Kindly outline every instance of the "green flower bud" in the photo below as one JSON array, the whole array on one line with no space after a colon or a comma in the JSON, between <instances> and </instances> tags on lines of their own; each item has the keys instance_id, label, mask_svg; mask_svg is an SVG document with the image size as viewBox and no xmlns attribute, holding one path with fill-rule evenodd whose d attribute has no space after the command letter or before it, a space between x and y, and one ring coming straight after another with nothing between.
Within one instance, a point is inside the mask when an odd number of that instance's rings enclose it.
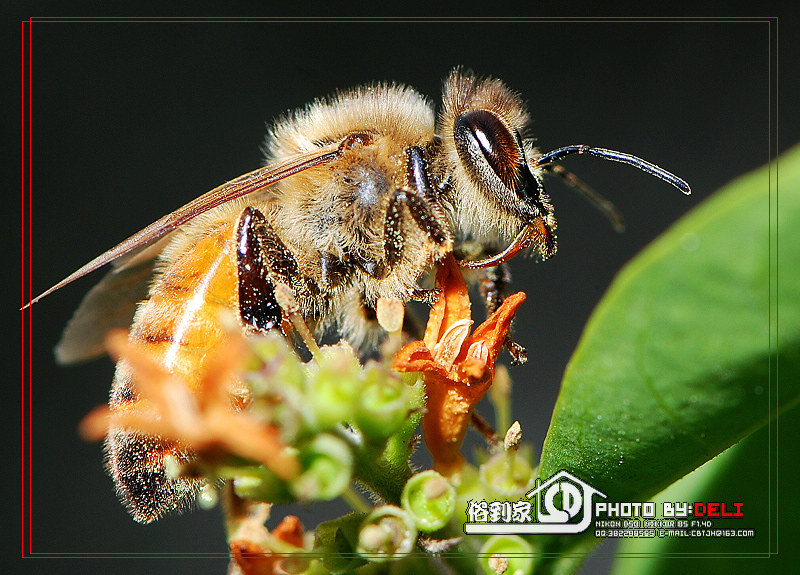
<instances>
[{"instance_id":1,"label":"green flower bud","mask_svg":"<svg viewBox=\"0 0 800 575\"><path fill-rule=\"evenodd\" d=\"M300 448L299 459L304 470L300 475L291 482L290 490L299 500L329 500L338 496L349 486L352 476L353 458L349 445L343 440L328 434L321 434L313 438L312 442Z\"/></svg>"},{"instance_id":2,"label":"green flower bud","mask_svg":"<svg viewBox=\"0 0 800 575\"><path fill-rule=\"evenodd\" d=\"M518 451L509 451L496 454L485 463L480 466L480 478L482 483L492 491L504 497L514 497L522 495L532 489L535 477L534 469L528 461L526 450L522 449Z\"/></svg>"},{"instance_id":3,"label":"green flower bud","mask_svg":"<svg viewBox=\"0 0 800 575\"><path fill-rule=\"evenodd\" d=\"M361 525L357 545L357 552L369 560L374 562L390 560L398 554L410 553L416 544L417 532L414 520L408 513L396 506L385 505L374 509Z\"/></svg>"},{"instance_id":4,"label":"green flower bud","mask_svg":"<svg viewBox=\"0 0 800 575\"><path fill-rule=\"evenodd\" d=\"M250 344L254 357L247 369L249 375L248 379L251 389L256 397L290 387L301 389L306 379L306 375L303 364L291 348L284 337L276 333L270 332L264 335L250 338Z\"/></svg>"},{"instance_id":5,"label":"green flower bud","mask_svg":"<svg viewBox=\"0 0 800 575\"><path fill-rule=\"evenodd\" d=\"M401 497L402 506L413 518L418 529L425 532L435 531L445 526L452 516L455 510L456 493L454 487L442 476L431 469L417 474L411 477L406 484Z\"/></svg>"},{"instance_id":6,"label":"green flower bud","mask_svg":"<svg viewBox=\"0 0 800 575\"><path fill-rule=\"evenodd\" d=\"M354 569L366 563L365 559L351 555L355 553L360 525L365 516L361 513L351 513L337 519L319 524L315 531L314 553L319 553L322 564L330 573L337 573L350 572Z\"/></svg>"},{"instance_id":7,"label":"green flower bud","mask_svg":"<svg viewBox=\"0 0 800 575\"><path fill-rule=\"evenodd\" d=\"M261 466L257 467L217 469L221 477L233 477L233 488L236 495L241 498L273 503L288 503L294 500L286 482L267 469Z\"/></svg>"},{"instance_id":8,"label":"green flower bud","mask_svg":"<svg viewBox=\"0 0 800 575\"><path fill-rule=\"evenodd\" d=\"M379 441L384 439L396 431L406 419L410 410L409 405L409 394L407 388L400 380L377 365L372 364L365 368L364 374L366 385L360 395L360 403L356 416L355 423L368 438Z\"/></svg>"},{"instance_id":9,"label":"green flower bud","mask_svg":"<svg viewBox=\"0 0 800 575\"><path fill-rule=\"evenodd\" d=\"M525 540L516 535L494 535L485 542L479 553L486 556L479 558L479 563L483 571L487 575L525 575L532 572L534 561L533 557L525 557L518 554L530 554L534 551Z\"/></svg>"},{"instance_id":10,"label":"green flower bud","mask_svg":"<svg viewBox=\"0 0 800 575\"><path fill-rule=\"evenodd\" d=\"M312 430L322 431L331 429L343 421L353 419L358 405L358 399L363 385L360 365L349 345L342 343L337 345L322 347L319 360L308 365L308 386L305 395L306 404L299 406Z\"/></svg>"}]
</instances>

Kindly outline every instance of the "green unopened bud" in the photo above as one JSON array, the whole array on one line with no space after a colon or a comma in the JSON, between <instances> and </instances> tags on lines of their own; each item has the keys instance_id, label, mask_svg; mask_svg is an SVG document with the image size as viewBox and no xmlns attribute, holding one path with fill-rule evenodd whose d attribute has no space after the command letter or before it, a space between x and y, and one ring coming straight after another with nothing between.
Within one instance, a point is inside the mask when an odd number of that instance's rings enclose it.
<instances>
[{"instance_id":1,"label":"green unopened bud","mask_svg":"<svg viewBox=\"0 0 800 575\"><path fill-rule=\"evenodd\" d=\"M286 557L277 561L273 564L272 575L301 575L309 572L311 561L310 559L303 557Z\"/></svg>"},{"instance_id":2,"label":"green unopened bud","mask_svg":"<svg viewBox=\"0 0 800 575\"><path fill-rule=\"evenodd\" d=\"M375 509L362 523L358 538L357 552L371 561L385 561L393 558L400 554L405 554L411 552L415 545L417 537L417 531L414 520L408 513L398 507L386 505Z\"/></svg>"},{"instance_id":3,"label":"green unopened bud","mask_svg":"<svg viewBox=\"0 0 800 575\"><path fill-rule=\"evenodd\" d=\"M287 483L270 471L262 467L248 467L246 468L223 468L217 469L221 477L232 477L234 491L237 497L272 503L287 503L295 500L289 491Z\"/></svg>"},{"instance_id":4,"label":"green unopened bud","mask_svg":"<svg viewBox=\"0 0 800 575\"><path fill-rule=\"evenodd\" d=\"M349 486L352 476L353 458L350 448L346 442L334 436L326 434L322 434L317 436L308 444L300 449L299 459L304 470L299 476L292 481L290 487L291 491L299 500L329 500L338 496Z\"/></svg>"},{"instance_id":5,"label":"green unopened bud","mask_svg":"<svg viewBox=\"0 0 800 575\"><path fill-rule=\"evenodd\" d=\"M343 342L337 345L322 347L320 356L315 364L309 365L308 374L308 388L305 395L308 403L303 411L313 431L322 431L331 429L341 422L353 418L357 409L358 399L362 386L361 367L350 346Z\"/></svg>"},{"instance_id":6,"label":"green unopened bud","mask_svg":"<svg viewBox=\"0 0 800 575\"><path fill-rule=\"evenodd\" d=\"M482 483L494 492L505 497L517 496L525 493L532 488L535 476L534 470L527 458L527 453L524 448L517 451L512 450L501 452L493 456L486 462L480 466L480 478Z\"/></svg>"},{"instance_id":7,"label":"green unopened bud","mask_svg":"<svg viewBox=\"0 0 800 575\"><path fill-rule=\"evenodd\" d=\"M523 556L532 554L533 550L525 540L515 535L496 535L487 540L479 552L480 555L485 555L479 561L481 567L486 575L525 575L532 572L534 562L533 558Z\"/></svg>"},{"instance_id":8,"label":"green unopened bud","mask_svg":"<svg viewBox=\"0 0 800 575\"><path fill-rule=\"evenodd\" d=\"M373 364L365 368L365 379L366 385L360 395L360 402L355 423L368 438L382 440L394 433L403 423L407 417L410 410L408 392L407 387L400 380L377 365Z\"/></svg>"},{"instance_id":9,"label":"green unopened bud","mask_svg":"<svg viewBox=\"0 0 800 575\"><path fill-rule=\"evenodd\" d=\"M276 333L270 332L264 335L250 338L249 344L254 356L247 369L248 375L248 383L255 397L274 393L276 386L280 389L291 388L301 389L305 381L306 375L301 361L290 347L284 337Z\"/></svg>"},{"instance_id":10,"label":"green unopened bud","mask_svg":"<svg viewBox=\"0 0 800 575\"><path fill-rule=\"evenodd\" d=\"M411 477L406 484L401 497L402 506L413 518L418 529L425 532L435 531L445 526L454 513L456 493L454 487L442 476L431 469L417 474Z\"/></svg>"},{"instance_id":11,"label":"green unopened bud","mask_svg":"<svg viewBox=\"0 0 800 575\"><path fill-rule=\"evenodd\" d=\"M315 530L314 552L319 553L322 564L331 573L348 572L366 563L364 559L354 555L360 527L365 515L361 513L352 513L331 521L320 523Z\"/></svg>"}]
</instances>

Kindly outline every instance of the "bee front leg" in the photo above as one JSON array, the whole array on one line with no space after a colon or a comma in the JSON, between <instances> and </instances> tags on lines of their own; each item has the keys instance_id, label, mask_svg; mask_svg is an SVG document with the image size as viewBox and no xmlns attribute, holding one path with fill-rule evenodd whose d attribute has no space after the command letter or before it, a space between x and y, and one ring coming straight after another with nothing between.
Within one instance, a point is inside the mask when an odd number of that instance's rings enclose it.
<instances>
[{"instance_id":1,"label":"bee front leg","mask_svg":"<svg viewBox=\"0 0 800 575\"><path fill-rule=\"evenodd\" d=\"M487 315L491 315L500 307L507 296L511 281L511 274L506 263L490 268L485 268L480 275L479 284L480 293L484 300L487 312Z\"/></svg>"},{"instance_id":2,"label":"bee front leg","mask_svg":"<svg viewBox=\"0 0 800 575\"><path fill-rule=\"evenodd\" d=\"M504 263L494 267L483 269L479 282L479 288L487 309L487 315L493 314L502 304L508 294L507 293L511 283L511 275L507 265ZM503 344L512 356L512 365L524 364L527 360L527 350L507 335Z\"/></svg>"}]
</instances>

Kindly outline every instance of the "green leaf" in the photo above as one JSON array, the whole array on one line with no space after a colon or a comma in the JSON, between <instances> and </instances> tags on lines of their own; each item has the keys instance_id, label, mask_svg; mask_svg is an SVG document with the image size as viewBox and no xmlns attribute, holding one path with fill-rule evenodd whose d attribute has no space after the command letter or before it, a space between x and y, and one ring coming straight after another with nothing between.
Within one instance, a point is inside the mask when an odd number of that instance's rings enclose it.
<instances>
[{"instance_id":1,"label":"green leaf","mask_svg":"<svg viewBox=\"0 0 800 575\"><path fill-rule=\"evenodd\" d=\"M774 379L774 362L769 349L769 320L774 321L775 252L770 253L770 232L775 233L775 170L770 173L766 167L739 178L704 202L654 242L623 269L595 311L568 366L543 450L539 476L545 478L564 468L618 501L643 501L765 424L769 417L770 369ZM798 402L800 391L800 274L781 273L780 281L780 405L783 410ZM800 147L780 156L780 261L788 272L800 259Z\"/></svg>"},{"instance_id":2,"label":"green leaf","mask_svg":"<svg viewBox=\"0 0 800 575\"><path fill-rule=\"evenodd\" d=\"M662 502L742 502L742 517L726 518L710 518L714 529L755 529L755 537L734 537L713 539L674 537L623 540L617 550L620 553L649 553L666 554L689 553L707 553L713 545L713 553L764 553L769 551L771 537L773 546L783 550L776 559L746 558L735 557L703 562L702 572L709 575L735 573L762 574L789 573L796 569L796 553L786 545L800 540L800 525L790 512L781 515L782 520L779 532L772 527L778 511L776 493L765 488L769 480L770 452L763 447L769 442L768 429L765 427L671 486L655 498L657 510L662 508ZM800 409L796 408L780 417L780 437L793 438L780 445L780 476L793 481L800 473L800 448L792 439L800 436ZM686 558L660 558L643 561L639 559L617 559L614 564L614 575L663 575L686 571ZM800 491L790 486L780 491L780 502L783 510L797 509L800 505ZM778 532L783 546L776 545Z\"/></svg>"}]
</instances>

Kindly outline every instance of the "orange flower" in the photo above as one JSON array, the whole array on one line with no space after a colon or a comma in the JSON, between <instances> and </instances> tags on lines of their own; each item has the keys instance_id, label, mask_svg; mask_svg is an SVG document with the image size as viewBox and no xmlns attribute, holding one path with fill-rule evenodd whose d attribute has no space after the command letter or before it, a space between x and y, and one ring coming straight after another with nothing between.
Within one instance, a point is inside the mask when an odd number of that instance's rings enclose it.
<instances>
[{"instance_id":1,"label":"orange flower","mask_svg":"<svg viewBox=\"0 0 800 575\"><path fill-rule=\"evenodd\" d=\"M171 373L148 353L145 346L129 341L126 332L119 330L109 334L106 344L112 356L124 356L130 363L136 376L136 388L142 398L135 409L112 410L107 406L99 407L87 415L81 423L80 430L85 439L101 439L110 428L132 429L178 443L190 449L200 458L213 462L233 454L261 463L284 479L292 478L299 470L299 464L293 456L287 454L276 429L262 424L234 405L237 396L234 392L242 360L247 352L243 337L231 336L209 359L197 393L190 390L186 383Z\"/></svg>"},{"instance_id":2,"label":"orange flower","mask_svg":"<svg viewBox=\"0 0 800 575\"><path fill-rule=\"evenodd\" d=\"M304 529L297 516L287 515L270 534L263 525L264 519L257 518L250 520L255 524L245 529L239 529L248 537L243 537L239 534L231 540L229 547L231 555L231 565L229 569L229 574L247 575L270 575L288 572L281 566L284 560L291 557L289 549L293 547L302 550ZM274 549L267 550L271 548L282 548L280 552ZM259 539L259 544L252 539Z\"/></svg>"},{"instance_id":3,"label":"orange flower","mask_svg":"<svg viewBox=\"0 0 800 575\"><path fill-rule=\"evenodd\" d=\"M229 532L231 560L228 570L229 575L272 575L278 573L286 573L283 562L294 553L303 550L303 525L295 515L287 515L270 534L264 524L269 517L271 505L267 503L254 503L235 499L229 504L228 511Z\"/></svg>"},{"instance_id":4,"label":"orange flower","mask_svg":"<svg viewBox=\"0 0 800 575\"><path fill-rule=\"evenodd\" d=\"M475 406L490 388L494 376L495 363L508 333L514 315L526 296L522 291L507 297L500 308L470 335L469 331L472 324L468 288L454 259L451 255L440 265L435 283L442 292L431 311L424 338L406 346L394 357L393 368L401 372L422 372L427 394L426 411L422 423L425 442L434 459L434 469L446 475L452 475L461 469L464 461L460 448Z\"/></svg>"}]
</instances>

